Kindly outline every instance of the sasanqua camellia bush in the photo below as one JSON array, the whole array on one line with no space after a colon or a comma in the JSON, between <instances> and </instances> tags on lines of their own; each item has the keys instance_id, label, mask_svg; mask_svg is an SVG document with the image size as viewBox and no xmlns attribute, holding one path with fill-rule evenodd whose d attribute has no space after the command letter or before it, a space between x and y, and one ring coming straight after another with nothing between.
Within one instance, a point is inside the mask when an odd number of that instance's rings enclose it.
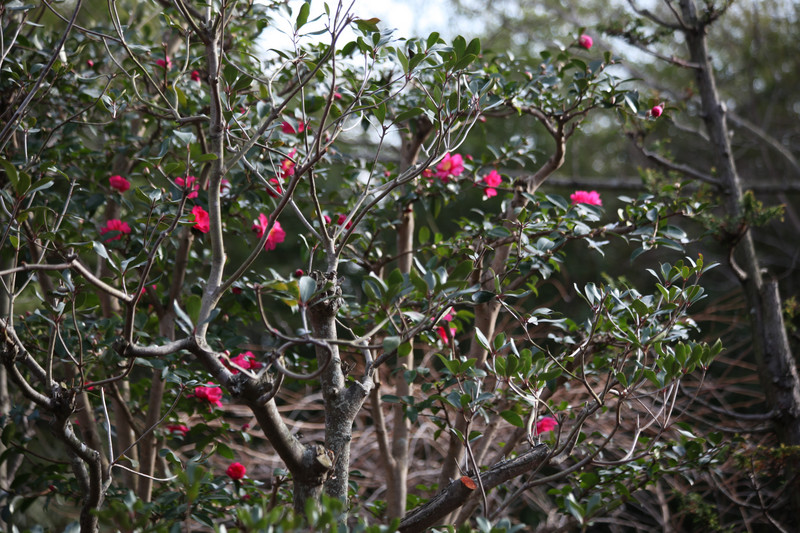
<instances>
[{"instance_id":1,"label":"sasanqua camellia bush","mask_svg":"<svg viewBox=\"0 0 800 533\"><path fill-rule=\"evenodd\" d=\"M501 55L482 55L478 40L429 38L399 41L341 5L325 6L312 22L307 2L293 14L289 33L266 32L266 51L254 43L287 10L265 4L109 3L108 13L90 12L79 0L72 6L4 6L2 153L2 370L0 374L2 518L9 529L76 521L85 533L109 528L142 531L196 527L321 527L359 518L379 527L415 531L438 525L538 520L519 508L534 494L556 500L567 519L583 525L623 503L666 470L715 459L717 441L695 438L673 410L682 380L699 380L720 347L694 343L689 307L704 295L698 281L708 267L700 258L675 257L672 265L640 257L632 265L655 276L640 289L600 276L574 287L585 304L576 309L544 296L566 262L601 253L609 239L620 238L634 258L657 247L680 250L689 237L670 221L695 214L706 206L680 197L678 184L638 198L601 198L597 191L576 191L569 201L543 185L565 162L567 143L583 122L624 102L635 120L653 120L609 70L614 60L578 30L571 44L530 66ZM459 149L477 123L527 116L527 129L474 154ZM411 448L420 430L428 435L426 452ZM373 445L354 449L354 428ZM280 468L258 468L263 457L274 458ZM41 17L47 24L26 27L26 19ZM305 429L323 411L313 434ZM42 506L59 509L43 519Z\"/></svg>"}]
</instances>

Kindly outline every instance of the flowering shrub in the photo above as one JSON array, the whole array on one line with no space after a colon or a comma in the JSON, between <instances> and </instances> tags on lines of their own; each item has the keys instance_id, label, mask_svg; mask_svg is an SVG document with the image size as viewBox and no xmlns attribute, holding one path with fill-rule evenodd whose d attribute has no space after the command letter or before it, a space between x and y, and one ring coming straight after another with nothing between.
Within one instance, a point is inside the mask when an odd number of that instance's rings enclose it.
<instances>
[{"instance_id":1,"label":"flowering shrub","mask_svg":"<svg viewBox=\"0 0 800 533\"><path fill-rule=\"evenodd\" d=\"M575 208L545 182L566 161L567 143L583 122L639 97L606 69L608 58L573 58L571 50L546 51L532 63L482 51L479 40L428 38L396 41L373 20L352 18L345 7L323 13L325 42L309 27L311 2L294 13L291 45L259 58L252 43L277 11L265 4L154 7L141 3L148 31L132 32L114 9L94 31L74 25L68 62L110 53L102 77L76 78L69 67L52 73L42 97L60 100L27 109L14 143L2 137L3 204L11 214L2 244L9 313L0 318L4 358L19 413L5 412L4 443L40 429L34 419L43 413L71 461L30 480L30 494L50 494L45 481L77 506L81 529L147 530L152 515L170 529L237 527L264 531L256 517L292 505L303 528L315 522L326 497L354 503L352 514L367 514L357 503L381 500L368 514L384 526L401 517L400 531L421 531L441 523L458 505L461 521L492 510L467 498L471 493L502 507L535 482L559 491L578 473L555 456L574 446L585 471L610 486L593 504L598 513L622 504L617 487L638 487L640 479L619 474L620 467L645 468L656 478L681 434L672 430L674 409L682 381L704 372L721 347L696 342L688 308L702 298L703 257L659 263L641 256L658 279L637 287L599 275L578 283L561 274L573 254L601 253L610 235L628 244L635 258L654 248L681 249L690 237L669 220L705 209L702 200L670 193L620 199L620 210L605 214L598 191L576 191L569 200L599 208ZM513 133L463 157L474 125L515 116L525 119ZM219 483L224 463L252 452L251 483ZM182 72L166 79L172 60L157 60L162 75L154 75L150 53L163 37ZM127 179L96 179L96 168L117 168L137 184L134 192L107 200L108 186L123 193ZM641 420L664 430L644 443L620 437ZM413 484L416 434L424 438L431 457ZM30 67L0 79L4 87L28 83ZM542 491L567 516L569 498ZM246 468L234 461L225 474L240 481ZM549 299L556 286L574 298ZM514 187L502 187L502 173L515 176ZM536 437L555 428L560 425L545 445ZM24 61L42 63L26 46Z\"/></svg>"}]
</instances>

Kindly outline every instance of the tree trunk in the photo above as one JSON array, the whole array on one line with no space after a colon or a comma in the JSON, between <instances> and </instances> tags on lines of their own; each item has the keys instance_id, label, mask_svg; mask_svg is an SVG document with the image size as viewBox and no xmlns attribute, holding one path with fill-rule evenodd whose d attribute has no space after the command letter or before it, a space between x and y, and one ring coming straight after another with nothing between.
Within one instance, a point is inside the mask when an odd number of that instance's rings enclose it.
<instances>
[{"instance_id":1,"label":"tree trunk","mask_svg":"<svg viewBox=\"0 0 800 533\"><path fill-rule=\"evenodd\" d=\"M740 274L753 324L753 346L762 386L771 408L776 412L777 434L782 443L788 445L800 445L800 382L790 347L783 318L781 301L776 281L764 281L761 266L755 248L751 232L746 227L737 248L743 273ZM709 134L719 178L723 185L724 205L728 216L735 221L743 221L743 191L730 145L724 104L720 100L707 47L707 29L710 22L699 19L693 0L681 0L682 15L687 26L685 33L692 62L697 65L696 78L699 87L705 124Z\"/></svg>"}]
</instances>

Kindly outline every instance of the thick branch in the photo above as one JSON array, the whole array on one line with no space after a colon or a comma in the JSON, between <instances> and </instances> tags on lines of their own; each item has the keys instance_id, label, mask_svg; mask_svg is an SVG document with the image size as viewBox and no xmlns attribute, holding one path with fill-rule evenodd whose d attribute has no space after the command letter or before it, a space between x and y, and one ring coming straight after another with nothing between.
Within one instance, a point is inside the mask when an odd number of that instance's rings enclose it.
<instances>
[{"instance_id":1,"label":"thick branch","mask_svg":"<svg viewBox=\"0 0 800 533\"><path fill-rule=\"evenodd\" d=\"M424 505L415 509L402 520L398 531L404 533L411 533L420 532L436 524L447 515L464 504L475 489L475 481L470 479L472 485L470 489L461 478L454 481L443 491ZM549 455L549 448L543 443L512 459L498 463L487 471L480 474L480 480L485 490L487 491L507 481L538 468Z\"/></svg>"}]
</instances>

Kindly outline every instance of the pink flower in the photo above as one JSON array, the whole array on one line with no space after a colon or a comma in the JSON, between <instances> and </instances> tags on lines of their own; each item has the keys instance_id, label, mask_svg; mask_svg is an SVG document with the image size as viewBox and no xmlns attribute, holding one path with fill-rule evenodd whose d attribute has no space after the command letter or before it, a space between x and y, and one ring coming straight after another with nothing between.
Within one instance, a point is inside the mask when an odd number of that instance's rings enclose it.
<instances>
[{"instance_id":1,"label":"pink flower","mask_svg":"<svg viewBox=\"0 0 800 533\"><path fill-rule=\"evenodd\" d=\"M440 326L437 328L437 332L443 343L448 344L449 340L447 331L444 326ZM457 331L455 327L449 327L450 336L454 337Z\"/></svg>"},{"instance_id":2,"label":"pink flower","mask_svg":"<svg viewBox=\"0 0 800 533\"><path fill-rule=\"evenodd\" d=\"M191 80L195 82L200 83L201 81L201 77L199 71L195 70L191 72Z\"/></svg>"},{"instance_id":3,"label":"pink flower","mask_svg":"<svg viewBox=\"0 0 800 533\"><path fill-rule=\"evenodd\" d=\"M264 365L260 362L256 361L253 353L249 351L246 351L231 359L230 362L240 368L247 370L254 370L262 367ZM232 366L231 371L234 375L239 373L239 369Z\"/></svg>"},{"instance_id":4,"label":"pink flower","mask_svg":"<svg viewBox=\"0 0 800 533\"><path fill-rule=\"evenodd\" d=\"M336 100L341 100L342 98L342 94L338 92L334 92L333 97Z\"/></svg>"},{"instance_id":5,"label":"pink flower","mask_svg":"<svg viewBox=\"0 0 800 533\"><path fill-rule=\"evenodd\" d=\"M232 480L241 480L245 476L246 472L246 468L242 464L238 462L234 462L227 468L226 473Z\"/></svg>"},{"instance_id":6,"label":"pink flower","mask_svg":"<svg viewBox=\"0 0 800 533\"><path fill-rule=\"evenodd\" d=\"M109 177L109 183L111 187L121 193L126 192L130 187L130 182L125 178L118 175Z\"/></svg>"},{"instance_id":7,"label":"pink flower","mask_svg":"<svg viewBox=\"0 0 800 533\"><path fill-rule=\"evenodd\" d=\"M569 196L573 204L577 204L582 203L591 205L602 206L602 201L598 192L596 191L586 191L578 190Z\"/></svg>"},{"instance_id":8,"label":"pink flower","mask_svg":"<svg viewBox=\"0 0 800 533\"><path fill-rule=\"evenodd\" d=\"M494 188L499 186L502 182L502 177L496 170L492 170L492 171L482 179L486 186L485 192L487 199L497 195L497 190Z\"/></svg>"},{"instance_id":9,"label":"pink flower","mask_svg":"<svg viewBox=\"0 0 800 533\"><path fill-rule=\"evenodd\" d=\"M457 331L456 328L452 327L445 328L445 326L440 326L437 328L437 332L443 343L446 344L449 342L448 331L449 328L450 337L454 337ZM452 309L449 309L447 313L440 319L446 322L451 322L453 318L453 314Z\"/></svg>"},{"instance_id":10,"label":"pink flower","mask_svg":"<svg viewBox=\"0 0 800 533\"><path fill-rule=\"evenodd\" d=\"M656 118L662 115L663 111L663 109L662 105L656 105L651 108L650 113L652 117Z\"/></svg>"},{"instance_id":11,"label":"pink flower","mask_svg":"<svg viewBox=\"0 0 800 533\"><path fill-rule=\"evenodd\" d=\"M558 423L553 417L549 416L545 416L536 422L535 435L539 435L542 433L553 430L558 424Z\"/></svg>"},{"instance_id":12,"label":"pink flower","mask_svg":"<svg viewBox=\"0 0 800 533\"><path fill-rule=\"evenodd\" d=\"M88 67L93 68L95 64L93 60L89 59L86 63Z\"/></svg>"},{"instance_id":13,"label":"pink flower","mask_svg":"<svg viewBox=\"0 0 800 533\"><path fill-rule=\"evenodd\" d=\"M131 227L125 222L118 219L110 219L104 227L100 229L100 234L103 235L109 232L118 232L115 236L111 236L104 240L107 242L121 239L122 234L131 234Z\"/></svg>"},{"instance_id":14,"label":"pink flower","mask_svg":"<svg viewBox=\"0 0 800 533\"><path fill-rule=\"evenodd\" d=\"M220 182L220 195L223 197L227 197L229 194L231 190L231 183L228 179L222 178Z\"/></svg>"},{"instance_id":15,"label":"pink flower","mask_svg":"<svg viewBox=\"0 0 800 533\"><path fill-rule=\"evenodd\" d=\"M593 46L593 38L588 35L583 34L579 36L578 42L580 46L588 50Z\"/></svg>"},{"instance_id":16,"label":"pink flower","mask_svg":"<svg viewBox=\"0 0 800 533\"><path fill-rule=\"evenodd\" d=\"M451 156L448 152L436 167L437 171L436 176L446 183L450 177L455 177L460 175L464 171L463 158L459 153Z\"/></svg>"},{"instance_id":17,"label":"pink flower","mask_svg":"<svg viewBox=\"0 0 800 533\"><path fill-rule=\"evenodd\" d=\"M343 224L344 224L348 217L344 214L339 214L337 218L337 224L341 226ZM346 223L345 229L350 229L352 226L352 221Z\"/></svg>"},{"instance_id":18,"label":"pink flower","mask_svg":"<svg viewBox=\"0 0 800 533\"><path fill-rule=\"evenodd\" d=\"M304 275L304 271L301 269L296 269L294 273L294 277L299 278L303 276Z\"/></svg>"},{"instance_id":19,"label":"pink flower","mask_svg":"<svg viewBox=\"0 0 800 533\"><path fill-rule=\"evenodd\" d=\"M325 222L325 224L330 224L332 220L331 219L329 215L323 215L323 218Z\"/></svg>"},{"instance_id":20,"label":"pink flower","mask_svg":"<svg viewBox=\"0 0 800 533\"><path fill-rule=\"evenodd\" d=\"M196 177L192 176L188 176L185 178L181 177L175 178L175 183L180 187L189 191L190 191L187 196L188 199L192 199L198 197L199 183Z\"/></svg>"},{"instance_id":21,"label":"pink flower","mask_svg":"<svg viewBox=\"0 0 800 533\"><path fill-rule=\"evenodd\" d=\"M276 220L269 232L264 247L266 251L274 250L278 244L285 240L286 234L277 220ZM253 231L257 232L258 238L262 238L268 226L268 217L262 213L252 226Z\"/></svg>"},{"instance_id":22,"label":"pink flower","mask_svg":"<svg viewBox=\"0 0 800 533\"><path fill-rule=\"evenodd\" d=\"M147 291L147 287L143 287L140 294L143 295L145 295ZM157 291L157 286L158 285L154 284L150 286L153 291Z\"/></svg>"},{"instance_id":23,"label":"pink flower","mask_svg":"<svg viewBox=\"0 0 800 533\"><path fill-rule=\"evenodd\" d=\"M194 224L193 228L198 230L203 233L208 233L210 229L209 213L199 206L194 206L192 210L192 214L194 217Z\"/></svg>"},{"instance_id":24,"label":"pink flower","mask_svg":"<svg viewBox=\"0 0 800 533\"><path fill-rule=\"evenodd\" d=\"M287 158L282 161L279 173L278 174L280 179L285 179L294 175L295 173L295 164L293 160L297 153L297 149L292 149L289 153Z\"/></svg>"},{"instance_id":25,"label":"pink flower","mask_svg":"<svg viewBox=\"0 0 800 533\"><path fill-rule=\"evenodd\" d=\"M267 192L271 197L276 198L283 194L282 184L278 178L271 178L269 181L276 193L274 193L268 189Z\"/></svg>"},{"instance_id":26,"label":"pink flower","mask_svg":"<svg viewBox=\"0 0 800 533\"><path fill-rule=\"evenodd\" d=\"M166 426L167 431L172 434L175 435L179 433L184 437L187 435L190 430L187 426L183 425L170 424Z\"/></svg>"},{"instance_id":27,"label":"pink flower","mask_svg":"<svg viewBox=\"0 0 800 533\"><path fill-rule=\"evenodd\" d=\"M156 61L156 65L160 67L164 68L167 70L171 70L173 66L173 64L169 56L165 56L165 59L159 59Z\"/></svg>"},{"instance_id":28,"label":"pink flower","mask_svg":"<svg viewBox=\"0 0 800 533\"><path fill-rule=\"evenodd\" d=\"M283 121L281 125L281 132L289 134L302 133L305 129L305 124L302 122L298 122L297 130L296 131L293 125L287 121Z\"/></svg>"},{"instance_id":29,"label":"pink flower","mask_svg":"<svg viewBox=\"0 0 800 533\"><path fill-rule=\"evenodd\" d=\"M223 394L221 388L215 385L211 382L207 382L209 386L200 386L196 387L194 393L195 397L205 400L211 404L218 407L222 407L221 399Z\"/></svg>"}]
</instances>

